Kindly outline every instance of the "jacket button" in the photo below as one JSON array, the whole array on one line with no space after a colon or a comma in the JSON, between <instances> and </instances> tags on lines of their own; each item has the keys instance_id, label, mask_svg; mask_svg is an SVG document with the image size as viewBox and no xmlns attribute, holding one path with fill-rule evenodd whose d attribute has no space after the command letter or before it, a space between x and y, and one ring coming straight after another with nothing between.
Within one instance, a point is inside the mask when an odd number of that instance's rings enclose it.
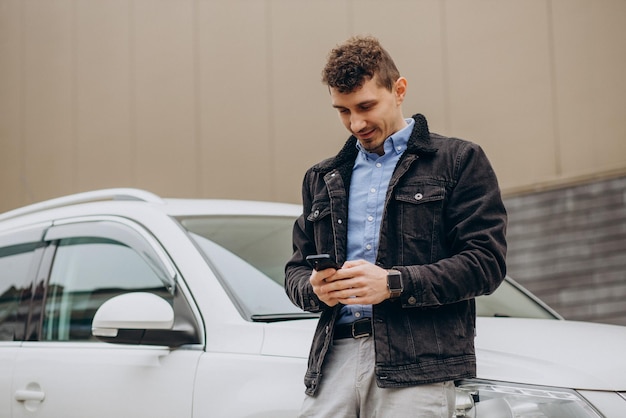
<instances>
[{"instance_id":1,"label":"jacket button","mask_svg":"<svg viewBox=\"0 0 626 418\"><path fill-rule=\"evenodd\" d=\"M337 223L338 221L338 224L342 224L343 223L342 219L338 219Z\"/></svg>"},{"instance_id":2,"label":"jacket button","mask_svg":"<svg viewBox=\"0 0 626 418\"><path fill-rule=\"evenodd\" d=\"M422 193L419 193L415 194L414 198L417 200L421 200L423 198L423 194Z\"/></svg>"},{"instance_id":3,"label":"jacket button","mask_svg":"<svg viewBox=\"0 0 626 418\"><path fill-rule=\"evenodd\" d=\"M408 303L411 305L415 305L417 302L416 298L412 296L408 299Z\"/></svg>"},{"instance_id":4,"label":"jacket button","mask_svg":"<svg viewBox=\"0 0 626 418\"><path fill-rule=\"evenodd\" d=\"M313 214L314 217L318 217L319 215L319 210L315 210Z\"/></svg>"}]
</instances>

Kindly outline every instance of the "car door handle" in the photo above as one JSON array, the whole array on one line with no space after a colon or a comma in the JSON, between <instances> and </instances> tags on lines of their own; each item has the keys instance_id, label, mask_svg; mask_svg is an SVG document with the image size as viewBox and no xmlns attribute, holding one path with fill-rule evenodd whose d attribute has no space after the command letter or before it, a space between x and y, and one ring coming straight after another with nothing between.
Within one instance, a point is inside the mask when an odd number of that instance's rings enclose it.
<instances>
[{"instance_id":1,"label":"car door handle","mask_svg":"<svg viewBox=\"0 0 626 418\"><path fill-rule=\"evenodd\" d=\"M29 390L23 389L25 390L17 390L15 393L15 398L18 402L37 401L41 402L45 399L45 395L43 391Z\"/></svg>"}]
</instances>

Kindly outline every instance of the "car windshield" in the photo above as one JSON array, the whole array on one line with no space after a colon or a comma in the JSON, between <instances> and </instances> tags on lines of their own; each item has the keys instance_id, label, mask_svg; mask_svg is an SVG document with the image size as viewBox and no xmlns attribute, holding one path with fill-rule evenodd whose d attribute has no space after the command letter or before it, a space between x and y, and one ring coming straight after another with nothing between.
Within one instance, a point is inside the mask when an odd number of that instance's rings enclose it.
<instances>
[{"instance_id":1,"label":"car windshield","mask_svg":"<svg viewBox=\"0 0 626 418\"><path fill-rule=\"evenodd\" d=\"M285 216L196 216L177 219L190 234L244 317L250 320L261 321L274 321L315 317L315 315L303 312L289 301L283 288L284 282L284 266L292 255L291 237L294 218ZM477 315L490 317L494 316L555 319L559 317L537 299L514 282L509 278L491 295L478 297L476 301Z\"/></svg>"}]
</instances>

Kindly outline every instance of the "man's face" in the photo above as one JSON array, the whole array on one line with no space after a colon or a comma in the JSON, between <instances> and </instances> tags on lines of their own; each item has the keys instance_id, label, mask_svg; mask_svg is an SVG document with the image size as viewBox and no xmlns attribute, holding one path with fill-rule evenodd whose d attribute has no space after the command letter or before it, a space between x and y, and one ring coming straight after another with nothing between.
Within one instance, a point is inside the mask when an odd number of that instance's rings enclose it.
<instances>
[{"instance_id":1,"label":"man's face","mask_svg":"<svg viewBox=\"0 0 626 418\"><path fill-rule=\"evenodd\" d=\"M342 93L331 87L330 91L332 106L338 110L340 118L345 127L355 136L366 150L380 155L384 155L384 140L406 126L401 107L406 91L407 82L403 77L399 78L394 85L391 91L377 84L376 76L366 81L361 88L349 93Z\"/></svg>"}]
</instances>

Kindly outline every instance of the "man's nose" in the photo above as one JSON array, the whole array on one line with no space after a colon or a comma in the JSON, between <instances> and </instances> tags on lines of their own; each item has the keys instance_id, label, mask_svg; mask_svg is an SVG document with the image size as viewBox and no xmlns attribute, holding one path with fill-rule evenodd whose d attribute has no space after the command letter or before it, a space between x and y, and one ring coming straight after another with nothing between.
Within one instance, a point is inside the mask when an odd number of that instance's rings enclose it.
<instances>
[{"instance_id":1,"label":"man's nose","mask_svg":"<svg viewBox=\"0 0 626 418\"><path fill-rule=\"evenodd\" d=\"M366 127L366 123L364 118L358 115L352 115L350 121L351 131L357 133Z\"/></svg>"}]
</instances>

